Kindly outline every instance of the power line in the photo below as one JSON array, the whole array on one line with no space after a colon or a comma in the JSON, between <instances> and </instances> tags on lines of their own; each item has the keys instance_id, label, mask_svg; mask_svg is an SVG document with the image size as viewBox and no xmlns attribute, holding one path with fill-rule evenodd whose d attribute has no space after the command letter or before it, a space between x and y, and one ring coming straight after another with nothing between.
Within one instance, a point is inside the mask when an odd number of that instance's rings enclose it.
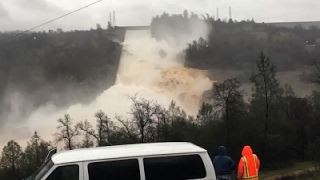
<instances>
[{"instance_id":1,"label":"power line","mask_svg":"<svg viewBox=\"0 0 320 180\"><path fill-rule=\"evenodd\" d=\"M82 7L73 11L63 15L51 20L46 22L34 27L29 29L22 32L9 37L5 39L0 41L1 44L2 42L13 38L20 35L35 29L50 23L57 20L67 16L74 13L86 8L87 8L100 2L104 0L99 0L97 1Z\"/></svg>"}]
</instances>

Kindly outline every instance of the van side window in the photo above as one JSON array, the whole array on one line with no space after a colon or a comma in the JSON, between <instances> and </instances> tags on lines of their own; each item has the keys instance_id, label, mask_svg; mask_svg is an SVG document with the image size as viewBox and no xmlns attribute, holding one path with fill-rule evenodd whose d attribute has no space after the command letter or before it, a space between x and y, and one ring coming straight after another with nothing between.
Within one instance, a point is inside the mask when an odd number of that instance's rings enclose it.
<instances>
[{"instance_id":1,"label":"van side window","mask_svg":"<svg viewBox=\"0 0 320 180\"><path fill-rule=\"evenodd\" d=\"M198 155L184 155L182 156L158 157L148 158L144 158L144 165L146 180L165 180L192 179L206 178L206 172L204 164L200 156Z\"/></svg>"},{"instance_id":2,"label":"van side window","mask_svg":"<svg viewBox=\"0 0 320 180\"><path fill-rule=\"evenodd\" d=\"M64 166L61 166L56 168L46 179L47 180L79 180L79 166L77 165L68 165Z\"/></svg>"},{"instance_id":3,"label":"van side window","mask_svg":"<svg viewBox=\"0 0 320 180\"><path fill-rule=\"evenodd\" d=\"M128 160L110 161L101 162L91 163L88 166L89 180L121 180L140 180L140 173L138 159L132 159Z\"/></svg>"}]
</instances>

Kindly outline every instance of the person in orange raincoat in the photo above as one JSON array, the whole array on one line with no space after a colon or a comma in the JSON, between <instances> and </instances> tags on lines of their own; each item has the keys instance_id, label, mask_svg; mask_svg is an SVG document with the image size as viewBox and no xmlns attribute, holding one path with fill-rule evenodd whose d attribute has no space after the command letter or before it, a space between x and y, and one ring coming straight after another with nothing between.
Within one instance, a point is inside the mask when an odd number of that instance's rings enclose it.
<instances>
[{"instance_id":1,"label":"person in orange raincoat","mask_svg":"<svg viewBox=\"0 0 320 180\"><path fill-rule=\"evenodd\" d=\"M244 147L241 154L242 154L242 156L238 164L237 179L240 180L258 180L258 174L260 166L260 161L256 154L253 154L253 152L250 146L246 145L248 146L244 146Z\"/></svg>"}]
</instances>

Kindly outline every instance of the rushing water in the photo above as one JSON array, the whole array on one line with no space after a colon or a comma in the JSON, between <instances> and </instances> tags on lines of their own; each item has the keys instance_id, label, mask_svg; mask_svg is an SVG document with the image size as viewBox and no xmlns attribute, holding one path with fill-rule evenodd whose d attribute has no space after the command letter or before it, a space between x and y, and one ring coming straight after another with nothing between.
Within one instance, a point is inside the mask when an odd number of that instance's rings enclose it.
<instances>
[{"instance_id":1,"label":"rushing water","mask_svg":"<svg viewBox=\"0 0 320 180\"><path fill-rule=\"evenodd\" d=\"M150 100L156 101L163 106L167 107L172 100L176 101L188 114L193 115L197 113L199 105L203 92L211 88L212 83L206 75L206 71L184 68L181 60L177 58L177 54L183 50L177 46L172 46L164 41L158 42L150 37L150 31L146 30L136 30L134 31L127 31L117 75L116 84L110 88L106 90L91 103L86 105L80 104L76 104L66 109L61 110L51 105L44 106L33 112L26 124L18 124L19 130L6 132L6 137L18 137L18 141L23 147L32 134L36 130L45 140L53 140L53 135L56 131L57 119L67 113L73 118L75 123L87 119L95 126L95 120L94 115L98 110L102 110L111 117L115 115L127 116L132 101L127 98L134 95Z\"/></svg>"}]
</instances>

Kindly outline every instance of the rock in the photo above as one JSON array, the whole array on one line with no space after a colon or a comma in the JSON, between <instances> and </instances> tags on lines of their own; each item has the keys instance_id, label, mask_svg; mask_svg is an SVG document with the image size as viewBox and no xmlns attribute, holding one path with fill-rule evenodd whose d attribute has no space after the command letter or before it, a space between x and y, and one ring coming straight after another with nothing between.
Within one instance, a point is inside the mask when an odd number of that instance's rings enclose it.
<instances>
[{"instance_id":1,"label":"rock","mask_svg":"<svg viewBox=\"0 0 320 180\"><path fill-rule=\"evenodd\" d=\"M167 57L167 53L163 50L161 49L159 52L160 57L162 58L166 58Z\"/></svg>"}]
</instances>

